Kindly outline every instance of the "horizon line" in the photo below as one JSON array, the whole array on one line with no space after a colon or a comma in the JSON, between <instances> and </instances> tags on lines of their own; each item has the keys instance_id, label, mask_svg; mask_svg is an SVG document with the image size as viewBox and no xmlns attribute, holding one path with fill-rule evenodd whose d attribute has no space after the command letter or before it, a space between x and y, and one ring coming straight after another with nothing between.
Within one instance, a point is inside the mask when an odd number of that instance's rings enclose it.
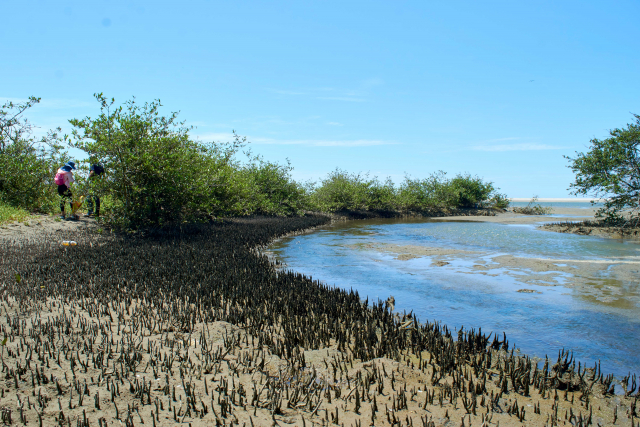
<instances>
[{"instance_id":1,"label":"horizon line","mask_svg":"<svg viewBox=\"0 0 640 427\"><path fill-rule=\"evenodd\" d=\"M537 202L584 202L599 201L603 201L606 199L598 198L537 198ZM514 202L528 202L532 200L532 198L509 198L509 201Z\"/></svg>"}]
</instances>

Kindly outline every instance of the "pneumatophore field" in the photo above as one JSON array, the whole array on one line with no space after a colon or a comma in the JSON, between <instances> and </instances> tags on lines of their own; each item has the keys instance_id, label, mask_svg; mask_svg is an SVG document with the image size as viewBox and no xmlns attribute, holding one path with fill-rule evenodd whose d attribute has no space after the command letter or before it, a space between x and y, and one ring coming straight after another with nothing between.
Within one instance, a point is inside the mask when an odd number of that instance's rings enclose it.
<instances>
[{"instance_id":1,"label":"pneumatophore field","mask_svg":"<svg viewBox=\"0 0 640 427\"><path fill-rule=\"evenodd\" d=\"M384 301L362 301L356 292L328 287L300 274L279 269L257 250L277 237L327 223L326 217L309 216L302 218L268 218L189 226L147 236L129 237L83 233L76 238L77 246L60 246L60 236L50 235L27 241L6 242L0 250L0 342L0 423L21 425L102 426L120 425L267 426L279 425L354 426L371 425L380 426L637 425L638 393L635 374L623 379L620 393L614 393L615 379L595 366L586 367L565 352L539 366L526 356L515 355L505 336L488 336L475 329L454 333L439 323L421 323L412 315L394 313Z\"/></svg>"}]
</instances>

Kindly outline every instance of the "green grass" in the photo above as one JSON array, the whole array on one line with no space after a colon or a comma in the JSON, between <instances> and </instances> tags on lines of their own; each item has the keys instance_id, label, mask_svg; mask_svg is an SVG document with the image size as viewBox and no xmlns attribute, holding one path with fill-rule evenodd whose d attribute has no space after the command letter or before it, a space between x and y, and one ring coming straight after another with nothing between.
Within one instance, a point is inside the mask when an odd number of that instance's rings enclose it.
<instances>
[{"instance_id":1,"label":"green grass","mask_svg":"<svg viewBox=\"0 0 640 427\"><path fill-rule=\"evenodd\" d=\"M0 224L3 224L15 221L23 222L27 220L31 217L31 214L27 211L21 208L17 208L6 204L0 201Z\"/></svg>"}]
</instances>

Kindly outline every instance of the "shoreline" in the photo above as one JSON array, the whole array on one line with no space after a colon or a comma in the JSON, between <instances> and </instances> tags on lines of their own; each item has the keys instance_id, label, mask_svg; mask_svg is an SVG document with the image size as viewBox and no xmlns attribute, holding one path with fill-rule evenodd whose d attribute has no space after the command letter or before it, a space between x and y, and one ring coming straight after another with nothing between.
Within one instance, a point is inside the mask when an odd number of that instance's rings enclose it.
<instances>
[{"instance_id":1,"label":"shoreline","mask_svg":"<svg viewBox=\"0 0 640 427\"><path fill-rule=\"evenodd\" d=\"M103 425L131 424L174 425L176 420L196 426L228 423L232 425L357 425L375 420L375 425L422 424L439 425L492 423L504 426L541 425L570 408L576 420L610 423L616 406L621 420L634 399L606 394L611 384L607 378L586 375L571 368L553 369L554 360L542 371L509 350L508 343L466 331L455 342L445 326L392 315L385 305L364 306L357 296L346 291L326 288L295 272L275 272L275 266L254 253L261 246L289 233L299 233L326 223L326 218L242 219L209 226L186 227L180 234L159 235L145 239L111 236L107 239L70 226L53 234L24 236L20 248L8 243L3 248L3 265L21 272L19 281L6 269L0 276L5 291L2 303L7 314L0 322L10 339L2 349L9 376L6 388L13 391L2 399L3 408L13 408L13 419L50 425L60 420ZM78 247L62 249L58 258L50 256L61 250L58 240L72 232L77 234ZM517 366L530 376L514 378L508 367ZM568 385L568 390L559 392L565 399L555 400L552 390ZM177 280L184 262L190 265L189 274ZM588 401L580 390L584 386L591 390ZM24 363L29 354L33 363ZM45 261L47 269L38 268Z\"/></svg>"}]
</instances>

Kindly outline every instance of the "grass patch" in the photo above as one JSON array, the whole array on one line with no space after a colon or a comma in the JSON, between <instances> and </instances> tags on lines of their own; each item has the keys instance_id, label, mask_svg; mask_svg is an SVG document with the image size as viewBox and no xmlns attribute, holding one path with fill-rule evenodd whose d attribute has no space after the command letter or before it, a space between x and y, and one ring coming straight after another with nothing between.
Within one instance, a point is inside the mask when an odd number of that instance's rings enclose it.
<instances>
[{"instance_id":1,"label":"grass patch","mask_svg":"<svg viewBox=\"0 0 640 427\"><path fill-rule=\"evenodd\" d=\"M24 209L14 207L3 202L0 202L0 224L3 224L15 221L23 222L32 217L30 213Z\"/></svg>"}]
</instances>

